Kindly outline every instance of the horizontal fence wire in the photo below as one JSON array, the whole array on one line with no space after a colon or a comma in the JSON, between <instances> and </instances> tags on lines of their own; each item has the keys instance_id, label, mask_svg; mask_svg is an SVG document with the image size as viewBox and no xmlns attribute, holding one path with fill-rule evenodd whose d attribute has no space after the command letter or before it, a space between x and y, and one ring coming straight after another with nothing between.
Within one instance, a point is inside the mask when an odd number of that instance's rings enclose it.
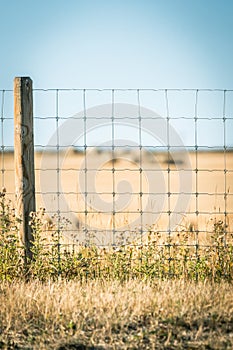
<instances>
[{"instance_id":1,"label":"horizontal fence wire","mask_svg":"<svg viewBox=\"0 0 233 350\"><path fill-rule=\"evenodd\" d=\"M219 241L226 249L233 243L233 173L233 90L211 89L33 89L34 117L36 194L37 208L44 207L46 213L41 222L47 238L57 232L58 261L61 265L63 254L84 246L118 250L133 247L140 248L139 254L134 259L142 261L145 257L142 249L154 248L154 257L164 249L164 258L168 263L168 274L175 273L173 262L177 262L179 254L175 256L174 249L190 249L190 259L199 261L205 249L215 249ZM0 90L1 98L1 130L0 134L1 160L1 185L14 202L14 141L13 90ZM103 259L101 251L98 258ZM55 243L46 243L48 247Z\"/></svg>"}]
</instances>

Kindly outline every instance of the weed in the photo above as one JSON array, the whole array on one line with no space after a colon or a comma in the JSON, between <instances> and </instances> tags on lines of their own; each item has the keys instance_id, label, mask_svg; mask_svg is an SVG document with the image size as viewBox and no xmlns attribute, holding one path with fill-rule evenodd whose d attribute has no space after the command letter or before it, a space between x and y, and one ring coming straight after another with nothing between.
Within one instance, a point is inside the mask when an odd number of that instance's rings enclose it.
<instances>
[{"instance_id":1,"label":"weed","mask_svg":"<svg viewBox=\"0 0 233 350\"><path fill-rule=\"evenodd\" d=\"M18 233L18 227L20 220L16 215L11 201L6 198L6 191L4 187L0 193L0 280L11 280L22 275L23 251L22 247L20 244Z\"/></svg>"},{"instance_id":2,"label":"weed","mask_svg":"<svg viewBox=\"0 0 233 350\"><path fill-rule=\"evenodd\" d=\"M28 274L32 277L44 281L51 279L55 280L61 278L68 279L91 280L96 279L125 281L131 279L138 279L151 280L155 278L176 278L190 280L208 280L219 281L223 279L231 282L233 278L233 243L227 227L221 219L212 220L212 227L208 246L201 243L197 232L190 231L188 227L182 226L175 232L171 234L162 233L149 227L146 237L146 241L130 243L125 241L121 238L118 246L101 248L93 244L83 245L76 242L71 244L66 242L65 234L70 223L66 218L58 215L53 216L49 222L46 218L45 209L40 207L40 211L30 213L30 223L34 238L32 245L33 260L29 261ZM21 278L24 272L23 257L23 248L18 238L20 219L16 217L12 203L7 199L5 190L0 193L0 228L1 232L0 243L0 280L12 280L16 278Z\"/></svg>"}]
</instances>

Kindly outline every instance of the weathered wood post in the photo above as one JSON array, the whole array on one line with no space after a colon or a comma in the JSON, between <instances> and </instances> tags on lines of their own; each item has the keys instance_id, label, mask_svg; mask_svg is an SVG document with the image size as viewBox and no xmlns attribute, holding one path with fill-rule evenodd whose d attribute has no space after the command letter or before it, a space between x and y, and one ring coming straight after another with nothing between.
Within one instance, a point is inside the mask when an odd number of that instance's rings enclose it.
<instances>
[{"instance_id":1,"label":"weathered wood post","mask_svg":"<svg viewBox=\"0 0 233 350\"><path fill-rule=\"evenodd\" d=\"M35 185L34 162L34 148L33 125L33 108L32 85L32 80L28 77L16 77L14 80L14 151L15 173L16 205L16 210L22 221L20 225L20 236L25 248L25 260L32 259L32 253L31 248L33 240L33 236L31 228L29 224L30 219L29 215L31 211L35 211Z\"/></svg>"}]
</instances>

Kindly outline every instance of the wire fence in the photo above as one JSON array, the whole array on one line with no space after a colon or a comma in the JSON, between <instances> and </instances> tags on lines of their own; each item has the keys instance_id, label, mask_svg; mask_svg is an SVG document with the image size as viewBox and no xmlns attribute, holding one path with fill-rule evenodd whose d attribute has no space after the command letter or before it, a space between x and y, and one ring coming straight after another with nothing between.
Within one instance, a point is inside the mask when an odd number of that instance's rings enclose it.
<instances>
[{"instance_id":1,"label":"wire fence","mask_svg":"<svg viewBox=\"0 0 233 350\"><path fill-rule=\"evenodd\" d=\"M36 198L37 208L44 207L46 211L45 222L47 235L52 230L54 221L59 235L59 245L64 247L85 245L102 247L149 246L151 242L159 248L168 245L167 260L172 259L172 249L182 245L180 236L185 237L185 245L191 248L196 259L200 256L201 250L217 243L212 238L220 239L225 248L232 242L233 196L233 90L159 89L33 89L34 111ZM14 201L14 168L13 157L14 145L13 90L1 90L1 185L7 189L8 194Z\"/></svg>"}]
</instances>

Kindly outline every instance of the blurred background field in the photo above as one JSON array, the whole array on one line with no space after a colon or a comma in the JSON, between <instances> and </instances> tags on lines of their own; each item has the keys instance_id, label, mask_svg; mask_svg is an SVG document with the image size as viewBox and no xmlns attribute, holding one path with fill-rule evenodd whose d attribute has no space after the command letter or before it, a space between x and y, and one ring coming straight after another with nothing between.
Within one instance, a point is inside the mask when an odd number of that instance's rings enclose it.
<instances>
[{"instance_id":1,"label":"blurred background field","mask_svg":"<svg viewBox=\"0 0 233 350\"><path fill-rule=\"evenodd\" d=\"M227 226L227 231L232 231L233 207L233 153L220 151L210 152L189 152L188 156L178 152L173 154L173 158L166 152L144 152L139 162L140 155L138 151L123 151L116 153L113 162L111 153L96 150L86 157L87 172L84 176L85 154L71 149L60 154L59 160L55 152L36 152L35 158L36 190L37 208L44 207L48 215L52 215L58 211L58 205L62 216L72 221L70 230L74 230L76 238L81 242L84 238L84 224L100 233L97 242L106 243L112 242L109 233L113 228L113 200L120 205L115 207L114 228L119 230L123 229L134 230L139 226L140 210L146 210L143 220L144 227L152 228L157 231L166 232L169 225L169 218L168 211L177 212L173 219L175 223L174 230L184 228L205 233L212 230L213 220L222 220ZM7 190L8 196L14 201L14 162L13 153L9 152L0 160L4 166L0 181ZM180 207L176 207L180 195L187 200L187 210L179 212ZM179 176L182 171L188 186L191 180L191 185L184 194L180 193L183 179ZM154 189L158 189L158 193L151 193L151 188L149 182L152 178L156 185ZM116 195L113 199L113 180L115 188ZM95 169L100 163L102 168ZM58 200L58 188L61 193ZM59 175L57 170L59 161ZM140 201L140 192L143 192ZM87 192L86 198L83 191ZM86 183L84 189L84 179Z\"/></svg>"}]
</instances>

